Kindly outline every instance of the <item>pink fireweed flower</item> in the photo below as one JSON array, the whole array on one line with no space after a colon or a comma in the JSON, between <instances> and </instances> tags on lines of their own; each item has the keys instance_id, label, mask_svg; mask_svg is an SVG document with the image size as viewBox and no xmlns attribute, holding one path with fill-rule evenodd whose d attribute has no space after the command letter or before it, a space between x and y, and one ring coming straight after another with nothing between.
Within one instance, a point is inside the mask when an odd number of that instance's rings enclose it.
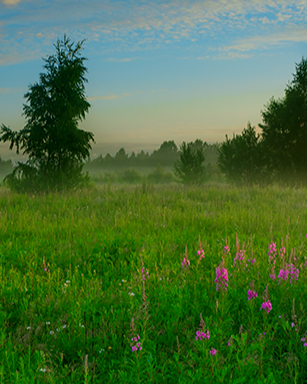
<instances>
[{"instance_id":1,"label":"pink fireweed flower","mask_svg":"<svg viewBox=\"0 0 307 384\"><path fill-rule=\"evenodd\" d=\"M224 245L224 253L227 254L230 252L230 248L227 244L225 247Z\"/></svg>"},{"instance_id":2,"label":"pink fireweed flower","mask_svg":"<svg viewBox=\"0 0 307 384\"><path fill-rule=\"evenodd\" d=\"M285 247L281 247L283 248L280 248L280 257L282 260L285 255L285 250L286 252Z\"/></svg>"},{"instance_id":3,"label":"pink fireweed flower","mask_svg":"<svg viewBox=\"0 0 307 384\"><path fill-rule=\"evenodd\" d=\"M202 339L206 339L206 337L208 341L210 337L209 331L208 328L206 332L201 331L197 331L196 334L196 338L197 342L199 340L201 341Z\"/></svg>"},{"instance_id":4,"label":"pink fireweed flower","mask_svg":"<svg viewBox=\"0 0 307 384\"><path fill-rule=\"evenodd\" d=\"M211 351L208 352L213 356L216 355L217 350L213 348Z\"/></svg>"},{"instance_id":5,"label":"pink fireweed flower","mask_svg":"<svg viewBox=\"0 0 307 384\"><path fill-rule=\"evenodd\" d=\"M140 338L138 334L137 336L132 338L131 341L136 343L136 345L132 346L132 352L136 352L139 348L140 352L142 349L141 343L137 341L140 340Z\"/></svg>"},{"instance_id":6,"label":"pink fireweed flower","mask_svg":"<svg viewBox=\"0 0 307 384\"><path fill-rule=\"evenodd\" d=\"M146 272L145 274L145 270L143 266L141 270L142 278L145 282L146 277L147 278L149 278L149 273L147 269L146 268Z\"/></svg>"},{"instance_id":7,"label":"pink fireweed flower","mask_svg":"<svg viewBox=\"0 0 307 384\"><path fill-rule=\"evenodd\" d=\"M286 268L285 270L281 269L278 276L279 279L286 281L288 278L289 271Z\"/></svg>"},{"instance_id":8,"label":"pink fireweed flower","mask_svg":"<svg viewBox=\"0 0 307 384\"><path fill-rule=\"evenodd\" d=\"M270 259L274 257L275 256L277 252L276 247L276 243L271 243L273 244L269 244L268 248L269 247L268 255ZM274 255L272 256L269 255Z\"/></svg>"},{"instance_id":9,"label":"pink fireweed flower","mask_svg":"<svg viewBox=\"0 0 307 384\"><path fill-rule=\"evenodd\" d=\"M257 292L253 291L249 289L248 292L248 299L249 301L254 298L257 297L258 297L258 296Z\"/></svg>"},{"instance_id":10,"label":"pink fireweed flower","mask_svg":"<svg viewBox=\"0 0 307 384\"><path fill-rule=\"evenodd\" d=\"M190 265L190 261L189 260L184 258L182 264L182 268L187 267L187 269Z\"/></svg>"},{"instance_id":11,"label":"pink fireweed flower","mask_svg":"<svg viewBox=\"0 0 307 384\"><path fill-rule=\"evenodd\" d=\"M199 259L200 260L205 257L204 254L205 254L203 250L198 250L197 255L198 256L200 256Z\"/></svg>"},{"instance_id":12,"label":"pink fireweed flower","mask_svg":"<svg viewBox=\"0 0 307 384\"><path fill-rule=\"evenodd\" d=\"M198 256L200 256L199 259L200 260L205 257L204 254L205 254L203 249L202 246L202 245L200 237L200 233L199 236L199 249L197 253Z\"/></svg>"},{"instance_id":13,"label":"pink fireweed flower","mask_svg":"<svg viewBox=\"0 0 307 384\"><path fill-rule=\"evenodd\" d=\"M296 270L293 264L291 264L290 269L290 282L291 284L292 280L297 280L299 276L299 271L298 267Z\"/></svg>"},{"instance_id":14,"label":"pink fireweed flower","mask_svg":"<svg viewBox=\"0 0 307 384\"><path fill-rule=\"evenodd\" d=\"M242 261L244 260L244 256L245 250L239 250L241 251L236 253L236 257L234 259L234 267L236 264L237 259L238 259Z\"/></svg>"},{"instance_id":15,"label":"pink fireweed flower","mask_svg":"<svg viewBox=\"0 0 307 384\"><path fill-rule=\"evenodd\" d=\"M272 309L272 305L270 301L270 300L267 301L262 303L260 310L264 309L268 314Z\"/></svg>"},{"instance_id":16,"label":"pink fireweed flower","mask_svg":"<svg viewBox=\"0 0 307 384\"><path fill-rule=\"evenodd\" d=\"M219 266L216 269L216 278L214 282L216 283L216 290L218 291L221 286L224 285L224 289L227 290L228 284L228 274L227 269Z\"/></svg>"}]
</instances>

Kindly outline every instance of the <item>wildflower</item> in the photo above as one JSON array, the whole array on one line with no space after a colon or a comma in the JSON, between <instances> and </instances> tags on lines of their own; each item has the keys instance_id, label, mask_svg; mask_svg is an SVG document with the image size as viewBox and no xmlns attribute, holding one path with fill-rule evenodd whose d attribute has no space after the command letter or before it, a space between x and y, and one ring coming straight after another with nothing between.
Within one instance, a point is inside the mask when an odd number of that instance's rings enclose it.
<instances>
[{"instance_id":1,"label":"wildflower","mask_svg":"<svg viewBox=\"0 0 307 384\"><path fill-rule=\"evenodd\" d=\"M275 257L276 253L277 253L276 248L276 243L272 243L270 244L269 245L269 249L268 253L269 257L270 260ZM270 256L271 255L273 256Z\"/></svg>"},{"instance_id":2,"label":"wildflower","mask_svg":"<svg viewBox=\"0 0 307 384\"><path fill-rule=\"evenodd\" d=\"M50 322L46 322L46 325L50 325Z\"/></svg>"},{"instance_id":3,"label":"wildflower","mask_svg":"<svg viewBox=\"0 0 307 384\"><path fill-rule=\"evenodd\" d=\"M221 286L224 285L224 289L227 290L227 286L228 286L227 282L229 281L228 278L228 274L227 269L223 267L224 262L222 261L221 265L216 268L216 278L214 282L216 283L216 290L218 291Z\"/></svg>"},{"instance_id":4,"label":"wildflower","mask_svg":"<svg viewBox=\"0 0 307 384\"><path fill-rule=\"evenodd\" d=\"M200 260L205 257L204 255L204 251L202 250L198 250L197 255L198 256L200 256L199 259Z\"/></svg>"},{"instance_id":5,"label":"wildflower","mask_svg":"<svg viewBox=\"0 0 307 384\"><path fill-rule=\"evenodd\" d=\"M147 269L146 268L146 273L145 275L144 268L145 267L142 267L141 272L143 281L145 281L146 278L149 278L149 273Z\"/></svg>"},{"instance_id":6,"label":"wildflower","mask_svg":"<svg viewBox=\"0 0 307 384\"><path fill-rule=\"evenodd\" d=\"M230 252L230 248L227 244L225 247L224 245L224 253L227 254Z\"/></svg>"},{"instance_id":7,"label":"wildflower","mask_svg":"<svg viewBox=\"0 0 307 384\"><path fill-rule=\"evenodd\" d=\"M208 352L213 356L214 355L216 355L216 351L217 353L216 349L213 348L211 351Z\"/></svg>"},{"instance_id":8,"label":"wildflower","mask_svg":"<svg viewBox=\"0 0 307 384\"><path fill-rule=\"evenodd\" d=\"M47 271L47 268L45 262L45 256L43 256L43 263L44 271Z\"/></svg>"},{"instance_id":9,"label":"wildflower","mask_svg":"<svg viewBox=\"0 0 307 384\"><path fill-rule=\"evenodd\" d=\"M54 331L51 330L50 333L52 336L54 333Z\"/></svg>"},{"instance_id":10,"label":"wildflower","mask_svg":"<svg viewBox=\"0 0 307 384\"><path fill-rule=\"evenodd\" d=\"M188 259L187 249L187 245L186 244L185 251L185 256L182 263L182 268L187 267L188 269L190 265L190 261Z\"/></svg>"},{"instance_id":11,"label":"wildflower","mask_svg":"<svg viewBox=\"0 0 307 384\"><path fill-rule=\"evenodd\" d=\"M199 259L200 260L205 257L204 254L204 249L203 251L202 246L200 238L200 233L199 235L199 249L197 253L197 256L200 256Z\"/></svg>"},{"instance_id":12,"label":"wildflower","mask_svg":"<svg viewBox=\"0 0 307 384\"><path fill-rule=\"evenodd\" d=\"M190 266L190 262L187 258L187 261L184 257L182 264L182 268L186 267L185 266L189 267Z\"/></svg>"},{"instance_id":13,"label":"wildflower","mask_svg":"<svg viewBox=\"0 0 307 384\"><path fill-rule=\"evenodd\" d=\"M135 295L133 292L128 292L128 295L132 296L136 296Z\"/></svg>"},{"instance_id":14,"label":"wildflower","mask_svg":"<svg viewBox=\"0 0 307 384\"><path fill-rule=\"evenodd\" d=\"M40 371L45 373L46 371L46 369L42 368L40 368Z\"/></svg>"},{"instance_id":15,"label":"wildflower","mask_svg":"<svg viewBox=\"0 0 307 384\"><path fill-rule=\"evenodd\" d=\"M301 341L305 341L305 338L301 338Z\"/></svg>"},{"instance_id":16,"label":"wildflower","mask_svg":"<svg viewBox=\"0 0 307 384\"><path fill-rule=\"evenodd\" d=\"M245 251L243 250L239 250L241 251L236 253L236 257L234 259L234 267L236 264L237 259L242 260L240 261L244 260L244 253Z\"/></svg>"},{"instance_id":17,"label":"wildflower","mask_svg":"<svg viewBox=\"0 0 307 384\"><path fill-rule=\"evenodd\" d=\"M258 296L257 292L253 291L249 289L248 292L248 299L249 301L254 298L257 297L258 297Z\"/></svg>"},{"instance_id":18,"label":"wildflower","mask_svg":"<svg viewBox=\"0 0 307 384\"><path fill-rule=\"evenodd\" d=\"M296 270L293 264L291 264L290 271L290 282L291 284L292 280L297 280L299 276L299 271L298 267Z\"/></svg>"},{"instance_id":19,"label":"wildflower","mask_svg":"<svg viewBox=\"0 0 307 384\"><path fill-rule=\"evenodd\" d=\"M142 349L141 343L137 341L140 340L140 338L138 334L137 336L132 338L131 340L133 340L131 341L136 343L136 345L134 346L132 346L132 352L136 352L139 348L140 352Z\"/></svg>"},{"instance_id":20,"label":"wildflower","mask_svg":"<svg viewBox=\"0 0 307 384\"><path fill-rule=\"evenodd\" d=\"M197 342L198 340L202 341L200 340L207 338L208 341L210 337L209 331L208 328L206 332L201 331L197 331L196 334L196 338Z\"/></svg>"},{"instance_id":21,"label":"wildflower","mask_svg":"<svg viewBox=\"0 0 307 384\"><path fill-rule=\"evenodd\" d=\"M122 282L125 283L126 283L126 280L122 279Z\"/></svg>"},{"instance_id":22,"label":"wildflower","mask_svg":"<svg viewBox=\"0 0 307 384\"><path fill-rule=\"evenodd\" d=\"M278 278L284 280L285 282L288 278L289 271L286 268L285 270L281 269L279 273Z\"/></svg>"},{"instance_id":23,"label":"wildflower","mask_svg":"<svg viewBox=\"0 0 307 384\"><path fill-rule=\"evenodd\" d=\"M281 247L283 248L280 248L280 257L282 260L285 254L285 247Z\"/></svg>"},{"instance_id":24,"label":"wildflower","mask_svg":"<svg viewBox=\"0 0 307 384\"><path fill-rule=\"evenodd\" d=\"M270 301L270 300L267 301L262 303L260 310L264 309L268 314L272 309L272 305Z\"/></svg>"}]
</instances>

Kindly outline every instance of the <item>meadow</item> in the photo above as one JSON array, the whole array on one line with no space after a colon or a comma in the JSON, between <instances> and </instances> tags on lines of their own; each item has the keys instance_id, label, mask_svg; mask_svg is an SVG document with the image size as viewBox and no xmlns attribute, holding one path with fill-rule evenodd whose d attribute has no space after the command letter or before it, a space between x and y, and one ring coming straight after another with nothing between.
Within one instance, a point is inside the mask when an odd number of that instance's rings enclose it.
<instances>
[{"instance_id":1,"label":"meadow","mask_svg":"<svg viewBox=\"0 0 307 384\"><path fill-rule=\"evenodd\" d=\"M35 196L14 194L0 187L0 383L269 383L303 383L307 381L307 291L307 190L273 186L265 188L251 187L237 188L213 182L202 186L187 187L171 183L167 185L98 185L88 190Z\"/></svg>"}]
</instances>

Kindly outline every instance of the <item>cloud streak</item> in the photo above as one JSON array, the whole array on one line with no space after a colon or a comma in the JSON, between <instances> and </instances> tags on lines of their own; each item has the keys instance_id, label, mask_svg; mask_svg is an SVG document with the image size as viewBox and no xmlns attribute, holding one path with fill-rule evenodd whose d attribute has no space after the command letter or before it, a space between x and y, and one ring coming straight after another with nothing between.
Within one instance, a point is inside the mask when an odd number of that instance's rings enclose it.
<instances>
[{"instance_id":1,"label":"cloud streak","mask_svg":"<svg viewBox=\"0 0 307 384\"><path fill-rule=\"evenodd\" d=\"M2 3L9 6L13 5L17 5L20 1L21 3L21 0L1 0Z\"/></svg>"},{"instance_id":2,"label":"cloud streak","mask_svg":"<svg viewBox=\"0 0 307 384\"><path fill-rule=\"evenodd\" d=\"M120 95L118 95L114 94L110 95L101 96L87 97L87 100L91 101L100 100L115 100L130 96L133 94L129 93L124 93Z\"/></svg>"}]
</instances>

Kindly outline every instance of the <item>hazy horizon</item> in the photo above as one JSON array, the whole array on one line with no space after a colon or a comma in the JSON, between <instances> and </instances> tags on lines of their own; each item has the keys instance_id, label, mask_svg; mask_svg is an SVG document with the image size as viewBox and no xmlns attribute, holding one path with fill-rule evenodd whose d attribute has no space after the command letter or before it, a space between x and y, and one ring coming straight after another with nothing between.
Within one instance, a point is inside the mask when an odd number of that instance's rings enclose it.
<instances>
[{"instance_id":1,"label":"hazy horizon","mask_svg":"<svg viewBox=\"0 0 307 384\"><path fill-rule=\"evenodd\" d=\"M256 128L261 121L261 111L272 96L282 98L287 83L292 80L296 65L306 53L307 31L306 23L307 11L307 1L263 0L239 1L205 0L200 2L195 0L155 1L128 0L124 2L113 0L89 1L81 0L77 3L70 0L58 2L43 0L0 0L0 122L16 130L22 129L26 123L21 114L28 86L38 81L44 65L42 58L55 53L54 43L66 33L74 42L86 39L82 55L88 59L85 64L89 71L87 75L86 94L92 107L79 127L93 133L99 146L108 145L115 153L122 147L129 151L141 149L156 150L163 141L173 140L178 144L194 141L198 138L209 143L224 141L226 133L230 138L235 133L241 133L249 120Z\"/></svg>"}]
</instances>

